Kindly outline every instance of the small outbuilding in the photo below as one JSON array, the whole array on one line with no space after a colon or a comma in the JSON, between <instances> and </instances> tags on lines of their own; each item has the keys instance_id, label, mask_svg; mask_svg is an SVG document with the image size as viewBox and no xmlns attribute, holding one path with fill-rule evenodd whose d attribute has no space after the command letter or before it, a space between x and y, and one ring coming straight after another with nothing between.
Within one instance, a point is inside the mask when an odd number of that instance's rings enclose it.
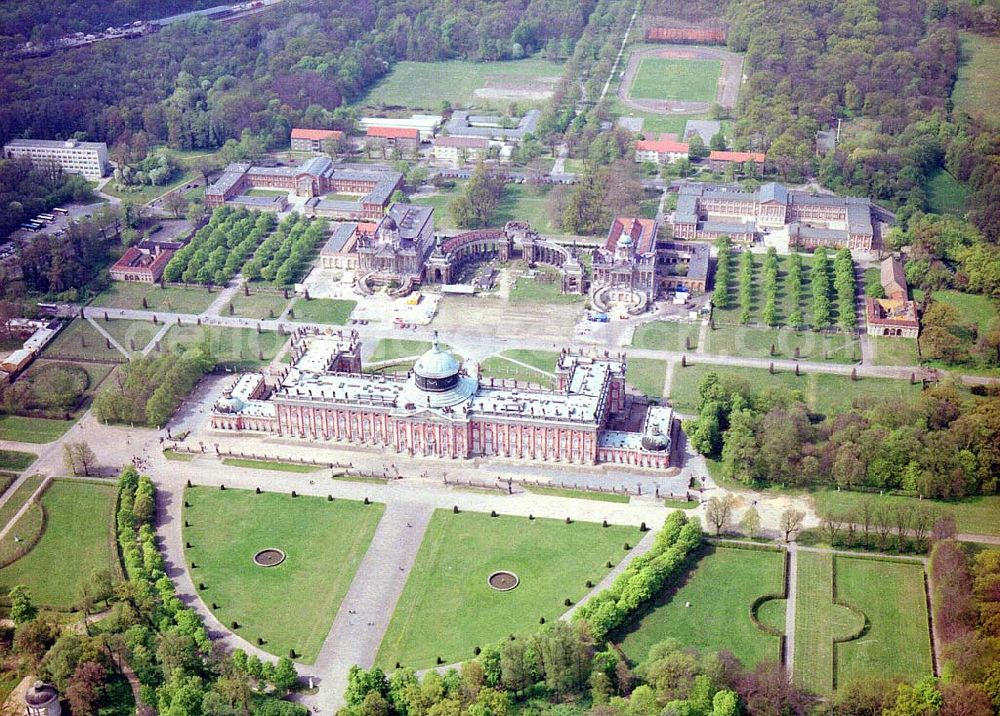
<instances>
[{"instance_id":1,"label":"small outbuilding","mask_svg":"<svg viewBox=\"0 0 1000 716\"><path fill-rule=\"evenodd\" d=\"M61 716L61 707L58 692L55 687L38 680L25 692L25 716Z\"/></svg>"}]
</instances>

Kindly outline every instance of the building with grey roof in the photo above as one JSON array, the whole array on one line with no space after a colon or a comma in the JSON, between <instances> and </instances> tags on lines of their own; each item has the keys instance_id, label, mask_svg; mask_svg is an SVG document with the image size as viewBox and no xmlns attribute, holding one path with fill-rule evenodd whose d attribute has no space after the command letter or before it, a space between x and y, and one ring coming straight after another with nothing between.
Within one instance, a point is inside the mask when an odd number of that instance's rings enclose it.
<instances>
[{"instance_id":1,"label":"building with grey roof","mask_svg":"<svg viewBox=\"0 0 1000 716\"><path fill-rule=\"evenodd\" d=\"M34 165L58 165L66 173L80 174L91 180L97 180L106 175L109 166L106 142L81 142L74 140L56 140L14 139L3 146L4 158L14 158L27 157Z\"/></svg>"},{"instance_id":2,"label":"building with grey roof","mask_svg":"<svg viewBox=\"0 0 1000 716\"><path fill-rule=\"evenodd\" d=\"M504 127L505 118L497 116L489 116L473 115L465 111L455 111L445 127L449 136L456 137L475 137L498 141L520 142L527 133L535 134L541 113L539 109L531 109L519 120L516 127Z\"/></svg>"},{"instance_id":3,"label":"building with grey roof","mask_svg":"<svg viewBox=\"0 0 1000 716\"><path fill-rule=\"evenodd\" d=\"M677 207L672 216L673 236L684 239L712 239L725 235L735 240L751 243L772 231L788 233L789 246L810 249L823 246L869 251L879 246L883 224L891 223L895 218L890 212L874 204L867 198L824 195L790 189L778 183L766 183L753 192L731 186L686 182L672 187L678 192Z\"/></svg>"},{"instance_id":4,"label":"building with grey roof","mask_svg":"<svg viewBox=\"0 0 1000 716\"><path fill-rule=\"evenodd\" d=\"M556 370L558 389L550 390L528 384L481 378L477 366L466 366L434 337L433 346L418 359L408 377L361 373L357 335L315 333L300 329L292 337L292 362L272 388L261 373L243 374L212 408L212 429L355 444L410 456L467 459L496 457L578 464L619 463L637 468L662 469L669 467L677 422L669 406L651 406L626 394L627 361L624 355L600 357L561 351ZM640 432L609 429L615 422L641 424ZM628 421L629 413L639 409L638 421Z\"/></svg>"},{"instance_id":5,"label":"building with grey roof","mask_svg":"<svg viewBox=\"0 0 1000 716\"><path fill-rule=\"evenodd\" d=\"M706 146L709 146L712 137L721 132L721 122L716 120L688 120L685 125L682 141L687 142L693 135L697 134L702 140Z\"/></svg>"}]
</instances>

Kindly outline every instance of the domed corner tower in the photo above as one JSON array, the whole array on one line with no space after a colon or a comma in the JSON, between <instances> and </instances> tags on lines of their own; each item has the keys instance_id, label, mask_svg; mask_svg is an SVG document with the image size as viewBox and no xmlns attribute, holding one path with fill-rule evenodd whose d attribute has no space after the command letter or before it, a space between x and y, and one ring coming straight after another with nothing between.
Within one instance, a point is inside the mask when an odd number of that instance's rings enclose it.
<instances>
[{"instance_id":1,"label":"domed corner tower","mask_svg":"<svg viewBox=\"0 0 1000 716\"><path fill-rule=\"evenodd\" d=\"M55 687L37 680L25 693L24 699L26 716L61 716L61 707L58 692Z\"/></svg>"}]
</instances>

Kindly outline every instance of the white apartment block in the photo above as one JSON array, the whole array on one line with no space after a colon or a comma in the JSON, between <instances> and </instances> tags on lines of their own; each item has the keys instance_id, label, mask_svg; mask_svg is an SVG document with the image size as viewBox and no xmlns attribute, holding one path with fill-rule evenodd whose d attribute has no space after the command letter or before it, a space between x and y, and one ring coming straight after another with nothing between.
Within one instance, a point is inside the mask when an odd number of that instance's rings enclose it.
<instances>
[{"instance_id":1,"label":"white apartment block","mask_svg":"<svg viewBox=\"0 0 1000 716\"><path fill-rule=\"evenodd\" d=\"M4 145L4 158L28 157L34 164L44 164L57 163L67 173L82 174L86 179L97 180L104 176L109 165L106 142L86 142L51 140L16 139Z\"/></svg>"}]
</instances>

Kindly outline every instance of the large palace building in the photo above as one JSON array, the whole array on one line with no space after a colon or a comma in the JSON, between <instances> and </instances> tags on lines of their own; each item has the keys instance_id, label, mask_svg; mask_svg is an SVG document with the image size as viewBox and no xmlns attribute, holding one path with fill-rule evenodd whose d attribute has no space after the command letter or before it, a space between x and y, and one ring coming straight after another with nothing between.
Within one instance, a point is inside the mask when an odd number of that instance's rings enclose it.
<instances>
[{"instance_id":1,"label":"large palace building","mask_svg":"<svg viewBox=\"0 0 1000 716\"><path fill-rule=\"evenodd\" d=\"M408 376L362 374L357 334L322 334L301 330L292 337L293 364L274 382L261 373L242 374L212 409L211 427L223 431L238 431L353 444L409 455L457 459L496 457L582 464L615 463L662 470L670 465L675 423L671 407L652 405L625 392L626 357L591 357L562 351L557 368L558 388L553 390L485 379L465 371L454 355L439 345L436 335L431 349L421 356Z\"/></svg>"}]
</instances>

